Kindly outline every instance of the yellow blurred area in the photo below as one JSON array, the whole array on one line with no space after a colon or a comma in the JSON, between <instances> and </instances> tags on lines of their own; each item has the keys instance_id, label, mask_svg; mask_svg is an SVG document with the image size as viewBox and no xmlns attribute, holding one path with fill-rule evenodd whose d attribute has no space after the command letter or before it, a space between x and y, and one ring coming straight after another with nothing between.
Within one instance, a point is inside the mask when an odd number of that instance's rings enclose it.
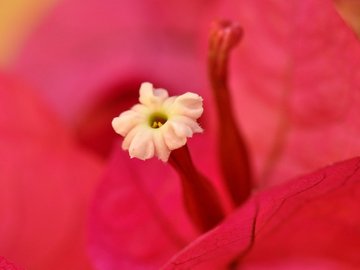
<instances>
[{"instance_id":1,"label":"yellow blurred area","mask_svg":"<svg viewBox=\"0 0 360 270\"><path fill-rule=\"evenodd\" d=\"M353 29L357 34L360 38L360 0L334 0L335 3L339 12L344 19Z\"/></svg>"},{"instance_id":2,"label":"yellow blurred area","mask_svg":"<svg viewBox=\"0 0 360 270\"><path fill-rule=\"evenodd\" d=\"M17 54L27 36L41 19L58 0L0 0L0 68L5 68L10 65L12 61ZM360 37L360 0L334 0L337 8L342 16Z\"/></svg>"},{"instance_id":3,"label":"yellow blurred area","mask_svg":"<svg viewBox=\"0 0 360 270\"><path fill-rule=\"evenodd\" d=\"M42 17L58 0L0 0L0 68L6 68L11 62L16 55L26 37L41 19Z\"/></svg>"}]
</instances>

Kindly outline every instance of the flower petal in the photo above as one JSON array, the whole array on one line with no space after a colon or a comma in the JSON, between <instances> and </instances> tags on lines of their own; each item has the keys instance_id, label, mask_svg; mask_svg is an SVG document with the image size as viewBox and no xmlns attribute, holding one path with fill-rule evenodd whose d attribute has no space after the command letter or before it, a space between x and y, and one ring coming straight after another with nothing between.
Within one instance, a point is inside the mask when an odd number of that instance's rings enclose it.
<instances>
[{"instance_id":1,"label":"flower petal","mask_svg":"<svg viewBox=\"0 0 360 270\"><path fill-rule=\"evenodd\" d=\"M132 129L138 124L145 121L146 117L142 114L133 110L129 110L122 113L117 117L115 117L112 121L112 126L116 133L117 133L125 137L131 130Z\"/></svg>"},{"instance_id":2,"label":"flower petal","mask_svg":"<svg viewBox=\"0 0 360 270\"><path fill-rule=\"evenodd\" d=\"M29 87L10 77L0 74L0 107L2 112L0 116L0 216L1 223L0 238L0 254L29 269L47 270L51 269L56 270L84 270L91 269L85 249L85 226L87 209L102 168L101 162L76 145L70 137L70 133L58 119L34 96Z\"/></svg>"},{"instance_id":3,"label":"flower petal","mask_svg":"<svg viewBox=\"0 0 360 270\"><path fill-rule=\"evenodd\" d=\"M93 0L89 1L79 0L61 0L44 19L22 47L22 53L17 58L15 70L39 88L39 92L68 123L73 123L76 116L92 103L96 102L109 90L109 86L119 86L128 81L135 78L137 83L149 78L173 89L194 89L205 79L200 76L193 76L203 69L196 51L198 36L193 33L195 25L199 22L201 15L206 13L209 7L196 3L175 3L171 6L159 3L147 2L140 0L125 0L118 2L111 0ZM181 22L173 17L173 12L187 16L186 20ZM118 89L119 95L129 89ZM74 13L78 19L74 23Z\"/></svg>"},{"instance_id":4,"label":"flower petal","mask_svg":"<svg viewBox=\"0 0 360 270\"><path fill-rule=\"evenodd\" d=\"M124 150L128 150L130 147L132 141L137 134L142 131L145 127L141 125L139 125L135 127L127 134L122 143L122 149Z\"/></svg>"},{"instance_id":5,"label":"flower petal","mask_svg":"<svg viewBox=\"0 0 360 270\"><path fill-rule=\"evenodd\" d=\"M166 124L161 127L162 131L163 137L168 148L171 150L177 149L186 144L187 138L188 137L181 137L177 135L174 128L171 124L167 122Z\"/></svg>"},{"instance_id":6,"label":"flower petal","mask_svg":"<svg viewBox=\"0 0 360 270\"><path fill-rule=\"evenodd\" d=\"M191 128L184 123L180 121L176 121L172 120L170 122L169 120L169 125L171 125L174 131L176 136L181 137L191 137L193 133Z\"/></svg>"},{"instance_id":7,"label":"flower petal","mask_svg":"<svg viewBox=\"0 0 360 270\"><path fill-rule=\"evenodd\" d=\"M91 248L90 253L97 269L157 269L188 241L193 238L195 234L185 214L181 197L179 180L177 176L167 164L155 159L151 159L145 162L137 159L129 159L128 154L116 147L103 180L97 193L93 206L90 223Z\"/></svg>"},{"instance_id":8,"label":"flower petal","mask_svg":"<svg viewBox=\"0 0 360 270\"><path fill-rule=\"evenodd\" d=\"M169 148L167 146L164 140L163 135L160 131L158 132L154 132L153 135L153 139L155 147L156 155L158 158L164 162L167 162L171 152Z\"/></svg>"},{"instance_id":9,"label":"flower petal","mask_svg":"<svg viewBox=\"0 0 360 270\"><path fill-rule=\"evenodd\" d=\"M171 118L171 122L173 122L181 124L186 126L190 128L193 134L194 133L199 133L203 132L203 130L197 122L197 121L194 120L188 117L179 115L180 116L175 116ZM190 137L192 136L187 136Z\"/></svg>"},{"instance_id":10,"label":"flower petal","mask_svg":"<svg viewBox=\"0 0 360 270\"><path fill-rule=\"evenodd\" d=\"M360 158L355 158L328 167L267 191L258 193L246 204L229 217L224 223L196 240L170 260L163 269L222 269L231 263L236 264L242 269L258 269L262 267L268 269L288 269L296 266L300 267L313 266L309 269L337 269L357 269L360 265L360 261L358 255L360 236L359 230L360 218L358 214L360 210Z\"/></svg>"},{"instance_id":11,"label":"flower petal","mask_svg":"<svg viewBox=\"0 0 360 270\"><path fill-rule=\"evenodd\" d=\"M294 2L278 0L267 1L265 6L262 1L245 0L241 1L231 0L220 7L215 15L219 17L234 18L240 22L245 32L244 39L239 49L234 52L232 60L233 68L231 79L233 103L238 119L250 148L251 155L254 159L254 169L260 186L273 185L289 179L297 175L339 160L350 158L358 154L360 150L359 131L360 98L358 92L360 85L360 42L336 11L333 2L327 0Z\"/></svg>"},{"instance_id":12,"label":"flower petal","mask_svg":"<svg viewBox=\"0 0 360 270\"><path fill-rule=\"evenodd\" d=\"M153 157L155 153L155 148L153 140L153 133L151 129L151 128L142 127L142 128L138 130L131 142L129 148L129 153L131 158L136 157L140 159L145 160Z\"/></svg>"},{"instance_id":13,"label":"flower petal","mask_svg":"<svg viewBox=\"0 0 360 270\"><path fill-rule=\"evenodd\" d=\"M187 93L181 95L176 98L171 106L171 113L174 114L178 114L186 116L195 120L199 118L202 115L203 111L203 102L202 104L203 99L198 95L194 93L187 92Z\"/></svg>"},{"instance_id":14,"label":"flower petal","mask_svg":"<svg viewBox=\"0 0 360 270\"><path fill-rule=\"evenodd\" d=\"M164 100L168 98L168 93L166 90L162 89L155 89L151 83L145 82L141 84L140 91L140 95L139 99L140 103L145 105L150 108L156 108L162 104Z\"/></svg>"},{"instance_id":15,"label":"flower petal","mask_svg":"<svg viewBox=\"0 0 360 270\"><path fill-rule=\"evenodd\" d=\"M114 117L137 101L139 84L145 80L150 80L161 86L165 86L174 94L178 94L180 89L194 89L205 92L205 76L199 76L204 68L199 56L197 42L199 35L201 17L208 11L209 6L205 0L198 2L180 2L169 5L165 2L145 2L141 0L124 0L120 2L112 0L60 0L37 25L36 30L29 34L25 43L21 45L21 54L17 55L13 67L17 73L36 86L40 95L53 109L75 132L82 144L106 158L110 153L116 136L109 124ZM174 12L186 20L179 21L177 16L173 16Z\"/></svg>"},{"instance_id":16,"label":"flower petal","mask_svg":"<svg viewBox=\"0 0 360 270\"><path fill-rule=\"evenodd\" d=\"M3 270L22 270L19 268L15 265L4 258L5 257L0 256L0 269Z\"/></svg>"}]
</instances>

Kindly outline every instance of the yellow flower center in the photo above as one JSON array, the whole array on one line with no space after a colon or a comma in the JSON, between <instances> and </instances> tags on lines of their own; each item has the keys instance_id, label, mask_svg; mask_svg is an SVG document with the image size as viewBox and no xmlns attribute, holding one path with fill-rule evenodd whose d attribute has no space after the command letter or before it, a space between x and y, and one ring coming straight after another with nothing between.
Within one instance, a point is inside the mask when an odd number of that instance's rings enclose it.
<instances>
[{"instance_id":1,"label":"yellow flower center","mask_svg":"<svg viewBox=\"0 0 360 270\"><path fill-rule=\"evenodd\" d=\"M155 129L159 128L167 122L168 118L165 114L158 112L154 112L149 118L149 123L150 127L154 128Z\"/></svg>"}]
</instances>

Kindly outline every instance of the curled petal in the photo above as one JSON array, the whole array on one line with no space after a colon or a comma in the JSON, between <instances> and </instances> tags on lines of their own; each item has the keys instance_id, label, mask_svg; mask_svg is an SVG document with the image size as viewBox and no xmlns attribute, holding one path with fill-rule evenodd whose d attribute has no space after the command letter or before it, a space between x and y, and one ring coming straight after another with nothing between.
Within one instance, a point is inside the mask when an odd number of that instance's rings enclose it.
<instances>
[{"instance_id":1,"label":"curled petal","mask_svg":"<svg viewBox=\"0 0 360 270\"><path fill-rule=\"evenodd\" d=\"M187 125L184 123L180 121L172 121L168 124L171 125L176 135L176 136L181 137L192 137L193 132L191 128Z\"/></svg>"},{"instance_id":2,"label":"curled petal","mask_svg":"<svg viewBox=\"0 0 360 270\"><path fill-rule=\"evenodd\" d=\"M200 117L203 112L203 108L202 104L203 99L198 95L194 93L187 92L187 93L177 97L174 102L171 109L172 113L177 114L183 115L189 117L193 119L197 119Z\"/></svg>"},{"instance_id":3,"label":"curled petal","mask_svg":"<svg viewBox=\"0 0 360 270\"><path fill-rule=\"evenodd\" d=\"M198 123L194 120L188 117L179 115L174 117L173 117L171 121L176 122L180 122L185 125L192 129L192 133L202 133L203 131L203 130Z\"/></svg>"},{"instance_id":4,"label":"curled petal","mask_svg":"<svg viewBox=\"0 0 360 270\"><path fill-rule=\"evenodd\" d=\"M112 121L112 126L116 133L117 133L123 136L126 136L129 132L131 130L139 123L144 121L145 117L141 114L133 110L129 110L120 114L119 117L115 117Z\"/></svg>"},{"instance_id":5,"label":"curled petal","mask_svg":"<svg viewBox=\"0 0 360 270\"><path fill-rule=\"evenodd\" d=\"M152 84L147 82L143 83L140 88L140 95L139 99L140 103L152 108L160 106L164 101L164 100L168 98L168 92L164 89L154 89Z\"/></svg>"}]
</instances>

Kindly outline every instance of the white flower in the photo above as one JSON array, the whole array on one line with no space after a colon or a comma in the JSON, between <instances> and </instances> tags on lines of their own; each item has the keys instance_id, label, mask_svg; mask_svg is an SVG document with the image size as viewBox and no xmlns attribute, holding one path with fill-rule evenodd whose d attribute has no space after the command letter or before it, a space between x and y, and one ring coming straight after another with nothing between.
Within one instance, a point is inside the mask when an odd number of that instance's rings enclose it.
<instances>
[{"instance_id":1,"label":"white flower","mask_svg":"<svg viewBox=\"0 0 360 270\"><path fill-rule=\"evenodd\" d=\"M165 163L168 159L171 151L185 145L188 137L192 137L193 133L201 133L202 129L196 121L200 117L203 112L202 99L199 95L188 92L182 95L169 97L168 92L164 89L154 89L152 83L142 83L140 90L139 104L134 105L131 109L122 113L112 121L112 126L116 132L124 137L122 148L129 151L130 158L136 157L143 160L156 156Z\"/></svg>"}]
</instances>

